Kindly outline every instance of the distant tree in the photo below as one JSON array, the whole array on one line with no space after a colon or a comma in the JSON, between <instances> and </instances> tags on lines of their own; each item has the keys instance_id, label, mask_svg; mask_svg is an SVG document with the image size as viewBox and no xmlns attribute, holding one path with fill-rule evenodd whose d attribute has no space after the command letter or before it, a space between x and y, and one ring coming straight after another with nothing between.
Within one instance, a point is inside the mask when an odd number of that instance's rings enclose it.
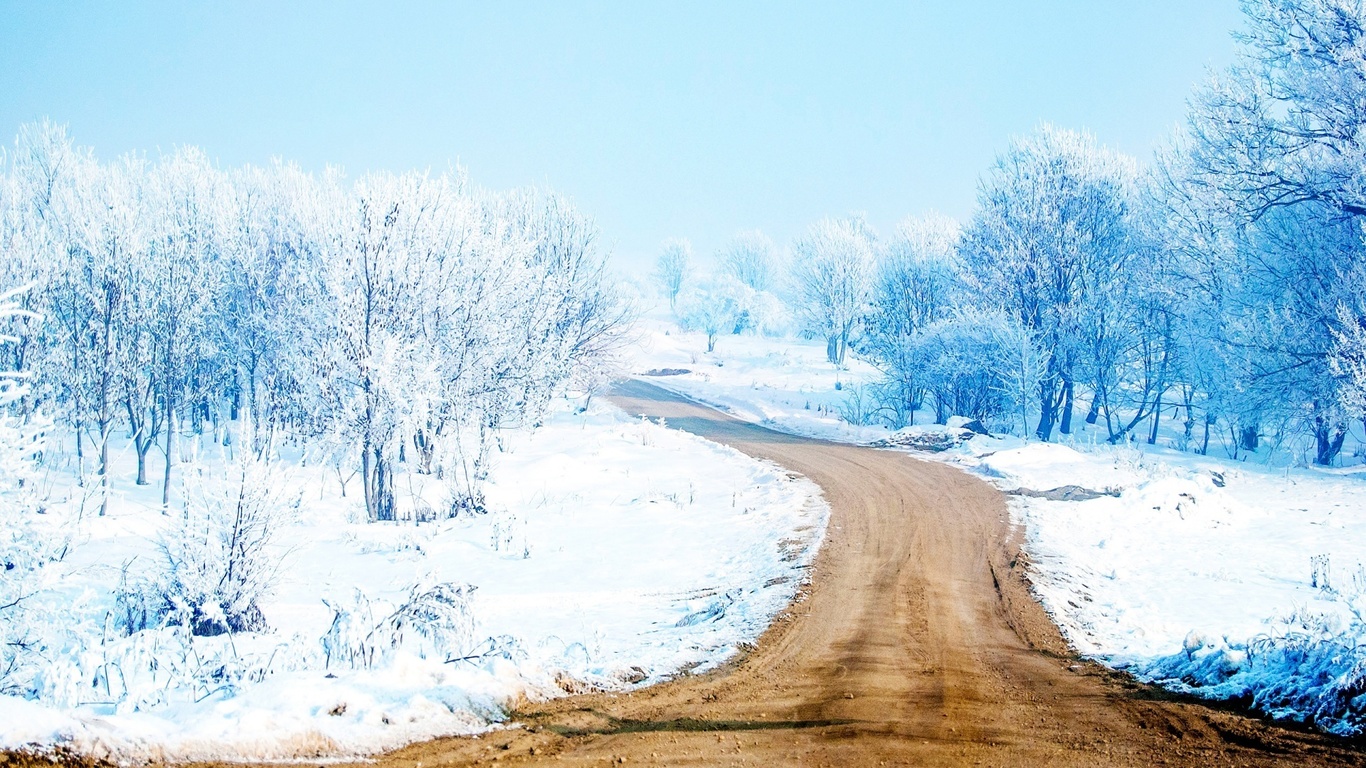
<instances>
[{"instance_id":1,"label":"distant tree","mask_svg":"<svg viewBox=\"0 0 1366 768\"><path fill-rule=\"evenodd\" d=\"M1006 368L1012 352L994 326L995 317L985 317L970 312L955 314L932 322L918 331L916 347L921 368L920 379L933 397L937 423L942 424L954 414L988 422L1009 414L1011 389Z\"/></svg>"},{"instance_id":2,"label":"distant tree","mask_svg":"<svg viewBox=\"0 0 1366 768\"><path fill-rule=\"evenodd\" d=\"M873 280L875 237L862 218L824 219L816 224L793 245L794 259L793 277L798 295L797 311L807 332L827 339L827 361L840 365L844 364L851 339L857 331L868 309Z\"/></svg>"},{"instance_id":3,"label":"distant tree","mask_svg":"<svg viewBox=\"0 0 1366 768\"><path fill-rule=\"evenodd\" d=\"M101 487L100 515L105 513L109 498L109 447L127 404L126 376L143 373L123 368L133 350L129 345L130 330L127 303L133 265L139 263L148 240L147 220L142 206L139 163L130 158L102 167L87 159L74 174L72 195L65 205L69 233L49 290L62 368L56 379L61 396L70 404L73 426L87 434L98 450L97 471ZM130 423L130 434L139 431Z\"/></svg>"},{"instance_id":4,"label":"distant tree","mask_svg":"<svg viewBox=\"0 0 1366 768\"><path fill-rule=\"evenodd\" d=\"M761 232L756 230L738 234L727 243L718 254L722 271L757 292L773 292L777 268L775 251L772 241Z\"/></svg>"},{"instance_id":5,"label":"distant tree","mask_svg":"<svg viewBox=\"0 0 1366 768\"><path fill-rule=\"evenodd\" d=\"M200 150L184 148L167 158L149 174L148 215L155 228L145 256L145 272L135 278L131 297L147 299L137 308L145 312L137 327L148 331L152 349L157 417L165 433L161 504L169 504L172 469L176 462L174 443L178 430L177 420L182 411L192 411L212 383L201 377L213 346L208 328L214 287L222 281L215 273L230 217L228 207L233 198L226 193L224 178Z\"/></svg>"},{"instance_id":6,"label":"distant tree","mask_svg":"<svg viewBox=\"0 0 1366 768\"><path fill-rule=\"evenodd\" d=\"M920 219L908 219L899 225L894 235L879 252L870 311L865 323L861 348L883 371L888 380L880 392L894 401L882 404L905 417L897 422L913 423L915 411L921 407L926 385L923 379L924 357L919 335L927 326L947 316L954 306L961 281L956 253L959 230L957 223L943 216L933 215Z\"/></svg>"},{"instance_id":7,"label":"distant tree","mask_svg":"<svg viewBox=\"0 0 1366 768\"><path fill-rule=\"evenodd\" d=\"M296 167L277 164L268 169L246 168L232 174L229 193L235 199L227 208L229 218L224 235L210 318L210 340L217 350L217 365L229 421L243 421L238 431L245 434L251 449L260 456L267 450L275 433L307 422L302 372L308 367L297 362L314 352L302 348L311 307L316 307L320 290L316 277L323 271L310 223L302 215L312 182Z\"/></svg>"},{"instance_id":8,"label":"distant tree","mask_svg":"<svg viewBox=\"0 0 1366 768\"><path fill-rule=\"evenodd\" d=\"M677 300L692 266L692 252L690 243L686 240L680 239L666 242L657 260L655 277L664 295L668 297L671 310L677 311Z\"/></svg>"},{"instance_id":9,"label":"distant tree","mask_svg":"<svg viewBox=\"0 0 1366 768\"><path fill-rule=\"evenodd\" d=\"M722 276L701 283L684 294L680 302L680 318L684 327L704 332L707 337L707 352L714 352L719 335L735 333L744 313L745 307L749 305L755 293L750 287L729 276Z\"/></svg>"}]
</instances>

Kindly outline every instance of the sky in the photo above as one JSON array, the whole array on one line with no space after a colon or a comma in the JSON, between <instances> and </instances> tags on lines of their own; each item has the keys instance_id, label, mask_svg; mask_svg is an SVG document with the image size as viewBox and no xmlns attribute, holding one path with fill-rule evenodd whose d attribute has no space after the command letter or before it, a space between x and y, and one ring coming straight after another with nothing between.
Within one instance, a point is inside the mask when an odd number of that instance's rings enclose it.
<instances>
[{"instance_id":1,"label":"sky","mask_svg":"<svg viewBox=\"0 0 1366 768\"><path fill-rule=\"evenodd\" d=\"M464 167L477 184L498 189L535 184L564 193L597 222L614 261L623 266L650 264L666 238L685 236L703 258L741 230L759 229L784 245L821 217L861 214L884 235L903 217L935 210L964 220L972 214L978 179L1009 141L1046 123L1090 130L1105 144L1146 159L1182 120L1192 88L1234 56L1231 32L1241 24L1237 0L933 0L880 3L506 2L472 3L37 2L0 0L0 136L12 135L23 122L44 118L67 124L76 141L106 160L132 150L154 156L182 145L198 145L225 167L283 158L315 171L334 164L351 173Z\"/></svg>"}]
</instances>

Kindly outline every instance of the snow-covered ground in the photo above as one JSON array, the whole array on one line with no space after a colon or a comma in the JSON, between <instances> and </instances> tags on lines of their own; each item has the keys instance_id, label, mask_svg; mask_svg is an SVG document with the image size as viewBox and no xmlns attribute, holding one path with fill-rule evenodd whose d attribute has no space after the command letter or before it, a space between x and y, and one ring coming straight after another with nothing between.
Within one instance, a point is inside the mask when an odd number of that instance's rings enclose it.
<instances>
[{"instance_id":1,"label":"snow-covered ground","mask_svg":"<svg viewBox=\"0 0 1366 768\"><path fill-rule=\"evenodd\" d=\"M641 321L641 340L630 370L644 379L746 420L795 434L831 440L860 443L870 442L889 434L884 426L854 426L840 416L852 393L877 377L877 371L864 361L851 357L843 371L826 362L825 342L743 335L721 336L713 353L706 352L705 334L684 331L657 312Z\"/></svg>"},{"instance_id":2,"label":"snow-covered ground","mask_svg":"<svg viewBox=\"0 0 1366 768\"><path fill-rule=\"evenodd\" d=\"M164 630L121 638L112 628L112 585L157 558L156 537L174 519L159 510L159 488L122 485L107 517L86 512L44 599L69 641L43 672L44 700L0 696L0 748L64 744L84 753L118 760L287 759L364 754L435 735L477 732L495 726L519 699L537 699L597 688L623 688L714 665L757 636L793 597L823 533L828 510L813 483L691 435L632 418L603 403L582 414L563 411L536 433L508 433L487 492L491 513L429 523L366 524L356 479L343 499L335 471L293 464L288 489L301 504L277 544L284 556L279 587L262 607L270 632L202 639ZM468 661L428 658L402 648L370 666L329 662L322 638L337 631L338 605L362 630L415 594L442 583L473 585ZM117 456L116 477L132 477L127 453Z\"/></svg>"},{"instance_id":3,"label":"snow-covered ground","mask_svg":"<svg viewBox=\"0 0 1366 768\"><path fill-rule=\"evenodd\" d=\"M1274 468L1232 462L1148 447L1075 447L1046 444L1011 445L1000 440L973 440L954 457L1008 490L1045 491L1074 484L1108 494L1075 502L1013 495L1010 505L1014 518L1025 526L1035 591L1077 651L1142 678L1204 697L1245 699L1274 716L1311 721L1328 730L1355 735L1366 723L1363 678L1366 667L1366 525L1366 472Z\"/></svg>"},{"instance_id":4,"label":"snow-covered ground","mask_svg":"<svg viewBox=\"0 0 1366 768\"><path fill-rule=\"evenodd\" d=\"M1207 457L1175 449L1175 436L1163 434L1155 447L1143 443L1112 446L1083 423L1075 434L1054 443L976 436L948 452L922 455L963 466L1009 492L1011 514L1025 528L1036 593L1077 651L1148 680L1197 695L1245 700L1275 716L1310 721L1334 733L1359 733L1366 722L1366 469L1350 454L1343 469L1285 466L1288 454L1236 462L1220 457L1217 439ZM705 355L705 338L655 321L634 371L685 368L691 373L647 378L743 418L792 432L851 442L871 442L890 433L883 427L851 427L838 419L852 386L874 379L873 371L859 362L840 372L825 361L822 343L749 337L721 337L714 355ZM1062 501L1028 494L1079 485L1093 499Z\"/></svg>"}]
</instances>

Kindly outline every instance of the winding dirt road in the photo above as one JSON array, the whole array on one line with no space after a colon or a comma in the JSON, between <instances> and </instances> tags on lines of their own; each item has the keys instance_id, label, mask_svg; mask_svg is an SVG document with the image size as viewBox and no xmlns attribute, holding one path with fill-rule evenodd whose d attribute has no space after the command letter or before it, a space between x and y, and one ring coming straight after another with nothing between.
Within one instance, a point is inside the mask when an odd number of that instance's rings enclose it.
<instances>
[{"instance_id":1,"label":"winding dirt road","mask_svg":"<svg viewBox=\"0 0 1366 768\"><path fill-rule=\"evenodd\" d=\"M666 418L668 423L804 474L822 486L834 513L808 589L743 658L722 669L625 694L593 694L525 706L514 718L526 726L477 739L446 739L414 745L381 758L380 764L408 768L484 763L818 766L939 765L1363 765L1366 761L1364 745L1266 723L1236 712L1179 700L1071 656L1053 624L1029 595L1001 494L986 484L954 469L898 453L801 439L740 422L642 382L620 386L613 400L631 413Z\"/></svg>"}]
</instances>

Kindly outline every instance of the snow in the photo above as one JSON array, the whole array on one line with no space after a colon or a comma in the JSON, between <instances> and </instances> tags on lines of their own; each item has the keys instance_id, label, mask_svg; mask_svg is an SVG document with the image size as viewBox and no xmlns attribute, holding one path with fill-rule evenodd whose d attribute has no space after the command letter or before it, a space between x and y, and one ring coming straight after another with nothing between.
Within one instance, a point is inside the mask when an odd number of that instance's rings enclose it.
<instances>
[{"instance_id":1,"label":"snow","mask_svg":"<svg viewBox=\"0 0 1366 768\"><path fill-rule=\"evenodd\" d=\"M1035 593L1078 653L1194 696L1241 699L1276 717L1308 721L1334 733L1359 734L1366 718L1366 585L1366 467L1328 469L1286 465L1284 451L1237 462L1220 457L1217 440L1207 457L1175 449L1180 440L1165 431L1157 444L1107 445L1103 432L1081 423L1074 434L1054 443L978 436L944 452L918 454L975 472L1008 493L1012 519L1024 527ZM834 381L867 383L874 375L860 362L839 373L825 361L823 344L787 339L723 336L713 357L698 354L700 339L657 322L635 367L638 374L652 368L689 367L691 374L647 379L749 420L794 433L865 444L891 434L882 426L852 427L837 420L849 388L834 389ZM1083 488L1083 501L1055 501L1035 494L1070 486ZM927 434L945 428L919 425L906 431Z\"/></svg>"},{"instance_id":2,"label":"snow","mask_svg":"<svg viewBox=\"0 0 1366 768\"><path fill-rule=\"evenodd\" d=\"M89 755L123 762L226 759L279 760L363 755L438 735L477 733L499 725L515 702L595 689L623 689L714 666L754 639L793 598L823 533L828 510L813 483L709 441L626 415L599 402L583 414L564 409L535 433L508 432L486 492L491 512L432 523L365 524L357 480L342 497L335 472L293 459L287 482L302 504L279 539L283 579L262 608L271 631L212 639L145 633L99 645L112 606L109 591L124 566L135 570L156 560L155 536L174 519L159 510L159 488L123 485L106 518L85 511L70 554L58 567L48 599L84 645L45 673L48 696L38 702L0 695L0 748L63 745ZM375 668L325 667L321 641L335 615L329 605L351 605L359 592L373 605L401 604L415 583L472 583L475 632L469 656L500 650L477 659L450 663L403 649ZM171 683L168 670L181 657L210 659L261 673L218 691ZM100 653L115 658L129 695L115 702L90 683ZM138 666L136 642L151 643L160 671ZM131 449L118 456L116 478L130 478ZM213 463L211 442L201 459Z\"/></svg>"},{"instance_id":3,"label":"snow","mask_svg":"<svg viewBox=\"0 0 1366 768\"><path fill-rule=\"evenodd\" d=\"M1078 652L1184 692L1215 698L1247 698L1272 715L1316 723L1339 734L1360 733L1362 702L1330 701L1329 684L1351 685L1360 677L1358 644L1366 641L1361 611L1366 605L1366 508L1361 475L1228 462L1165 449L1087 448L1032 444L960 459L993 479L1003 488L1049 489L1072 483L1119 493L1081 501L1012 497L1012 517L1025 527L1035 592ZM1307 661L1319 653L1335 657L1320 666Z\"/></svg>"},{"instance_id":4,"label":"snow","mask_svg":"<svg viewBox=\"0 0 1366 768\"><path fill-rule=\"evenodd\" d=\"M676 324L655 314L641 321L641 341L629 369L643 379L740 418L794 434L842 442L867 443L886 436L889 430L880 426L856 426L841 418L840 409L846 405L850 392L876 378L878 372L869 364L850 355L846 369L837 368L826 361L825 342L743 335L722 335L713 353L706 353L706 334L681 330Z\"/></svg>"}]
</instances>

